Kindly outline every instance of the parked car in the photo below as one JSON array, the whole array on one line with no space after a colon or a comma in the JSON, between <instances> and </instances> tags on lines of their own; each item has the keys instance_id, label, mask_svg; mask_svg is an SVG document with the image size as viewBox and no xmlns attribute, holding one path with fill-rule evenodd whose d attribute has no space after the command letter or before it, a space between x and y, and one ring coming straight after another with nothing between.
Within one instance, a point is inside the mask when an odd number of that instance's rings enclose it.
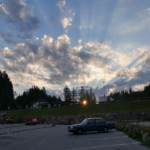
<instances>
[{"instance_id":1,"label":"parked car","mask_svg":"<svg viewBox=\"0 0 150 150\"><path fill-rule=\"evenodd\" d=\"M4 121L7 121L5 122L9 124L14 123L14 119L10 118L8 118Z\"/></svg>"},{"instance_id":2,"label":"parked car","mask_svg":"<svg viewBox=\"0 0 150 150\"><path fill-rule=\"evenodd\" d=\"M115 123L108 122L106 121L102 118L87 118L85 119L79 124L70 125L68 126L68 130L69 132L73 132L75 134L82 134L84 132L95 131L102 132L100 131L107 132L112 129L115 128Z\"/></svg>"},{"instance_id":3,"label":"parked car","mask_svg":"<svg viewBox=\"0 0 150 150\"><path fill-rule=\"evenodd\" d=\"M32 125L41 124L45 123L45 119L41 117L33 117L31 118L25 118L24 121L26 125Z\"/></svg>"}]
</instances>

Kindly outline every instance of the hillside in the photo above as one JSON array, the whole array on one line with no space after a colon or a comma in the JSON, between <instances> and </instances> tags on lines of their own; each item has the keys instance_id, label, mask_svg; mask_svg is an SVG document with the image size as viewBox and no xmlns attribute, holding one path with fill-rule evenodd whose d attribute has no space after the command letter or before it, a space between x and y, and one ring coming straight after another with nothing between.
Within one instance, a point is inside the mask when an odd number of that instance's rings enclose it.
<instances>
[{"instance_id":1,"label":"hillside","mask_svg":"<svg viewBox=\"0 0 150 150\"><path fill-rule=\"evenodd\" d=\"M92 105L83 106L79 105L73 106L66 106L58 108L48 108L38 109L22 110L18 110L12 111L9 113L8 113L7 117L23 117L42 116L68 116L73 115L90 114L102 113L117 112L135 112L150 111L150 100L139 100L137 101L119 102L110 102Z\"/></svg>"}]
</instances>

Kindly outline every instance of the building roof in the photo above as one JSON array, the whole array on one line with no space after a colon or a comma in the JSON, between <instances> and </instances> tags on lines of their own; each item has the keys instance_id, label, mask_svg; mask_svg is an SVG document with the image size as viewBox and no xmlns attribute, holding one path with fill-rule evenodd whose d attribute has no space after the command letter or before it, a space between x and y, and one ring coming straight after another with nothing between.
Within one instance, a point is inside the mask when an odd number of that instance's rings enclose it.
<instances>
[{"instance_id":1,"label":"building roof","mask_svg":"<svg viewBox=\"0 0 150 150\"><path fill-rule=\"evenodd\" d=\"M34 102L49 102L47 100L43 99L38 99Z\"/></svg>"}]
</instances>

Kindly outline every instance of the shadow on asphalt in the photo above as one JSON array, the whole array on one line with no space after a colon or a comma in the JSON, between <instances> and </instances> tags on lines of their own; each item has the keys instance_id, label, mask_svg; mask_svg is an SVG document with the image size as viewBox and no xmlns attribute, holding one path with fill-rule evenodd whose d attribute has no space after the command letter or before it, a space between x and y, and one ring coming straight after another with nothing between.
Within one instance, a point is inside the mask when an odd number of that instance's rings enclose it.
<instances>
[{"instance_id":1,"label":"shadow on asphalt","mask_svg":"<svg viewBox=\"0 0 150 150\"><path fill-rule=\"evenodd\" d=\"M68 133L69 136L80 136L87 135L100 134L107 134L116 132L116 130L111 130L113 131L107 132L108 133L93 131L95 132L85 132L81 134Z\"/></svg>"}]
</instances>

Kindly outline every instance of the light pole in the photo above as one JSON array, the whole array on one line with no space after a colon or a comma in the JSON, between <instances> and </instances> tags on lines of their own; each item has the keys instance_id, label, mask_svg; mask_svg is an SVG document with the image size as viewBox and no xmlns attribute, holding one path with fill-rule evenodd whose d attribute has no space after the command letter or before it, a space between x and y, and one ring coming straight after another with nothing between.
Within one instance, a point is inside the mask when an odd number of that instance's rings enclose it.
<instances>
[{"instance_id":1,"label":"light pole","mask_svg":"<svg viewBox=\"0 0 150 150\"><path fill-rule=\"evenodd\" d=\"M104 102L105 100L105 81L103 81L103 85L104 97Z\"/></svg>"}]
</instances>

